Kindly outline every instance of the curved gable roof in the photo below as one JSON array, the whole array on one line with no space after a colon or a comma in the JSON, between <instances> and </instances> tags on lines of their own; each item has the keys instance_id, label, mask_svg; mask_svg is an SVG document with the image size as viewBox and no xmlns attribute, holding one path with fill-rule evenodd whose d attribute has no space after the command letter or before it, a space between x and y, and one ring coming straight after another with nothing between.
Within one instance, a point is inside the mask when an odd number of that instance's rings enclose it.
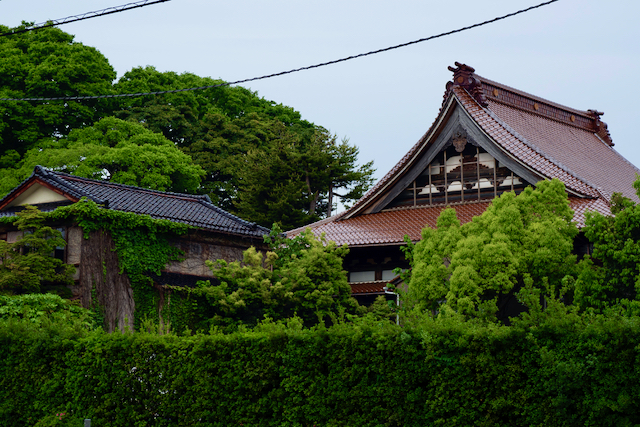
<instances>
[{"instance_id":1,"label":"curved gable roof","mask_svg":"<svg viewBox=\"0 0 640 427\"><path fill-rule=\"evenodd\" d=\"M449 67L454 73L454 80L448 84L443 103L438 115L431 127L398 163L363 197L350 209L341 215L339 221L372 211L371 207L419 160L421 156L440 135L457 105L473 121L478 131L486 136L507 155L542 179L557 178L564 182L570 192L582 197L602 198L608 203L613 192L619 192L635 201L639 201L632 184L640 170L629 162L612 148L613 144L605 123L600 120L601 113L594 110L582 111L560 105L478 76L474 69L463 64L456 63L457 68Z\"/></svg>"},{"instance_id":2,"label":"curved gable roof","mask_svg":"<svg viewBox=\"0 0 640 427\"><path fill-rule=\"evenodd\" d=\"M543 179L557 178L564 182L570 195L570 203L575 212L574 221L581 227L584 223L584 214L588 209L610 214L609 206L612 193L619 192L635 201L639 201L632 184L640 170L615 151L606 124L600 120L601 113L594 110L581 111L560 105L478 76L473 68L456 62L456 67L448 67L454 74L453 81L448 83L441 109L431 127L392 169L352 207L342 213L309 226L317 233L326 232L329 239L352 245L367 245L401 243L405 232L413 239L419 239L419 230L426 224L433 225L442 208L437 206L421 206L383 210L404 182L411 179L412 169L426 167L429 160L427 153L450 128L450 123L455 120L466 126L472 125L474 132L492 145L496 154L508 157L519 170L529 172L528 178L533 182ZM485 202L454 205L461 222L465 222L471 208L477 215L484 210ZM289 232L295 235L300 229Z\"/></svg>"}]
</instances>

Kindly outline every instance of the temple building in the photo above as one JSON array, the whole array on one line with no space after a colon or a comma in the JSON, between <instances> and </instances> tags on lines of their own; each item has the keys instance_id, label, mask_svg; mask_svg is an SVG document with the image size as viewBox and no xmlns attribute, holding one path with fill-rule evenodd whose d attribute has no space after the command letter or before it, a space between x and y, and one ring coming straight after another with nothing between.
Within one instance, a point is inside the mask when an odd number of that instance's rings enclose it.
<instances>
[{"instance_id":1,"label":"temple building","mask_svg":"<svg viewBox=\"0 0 640 427\"><path fill-rule=\"evenodd\" d=\"M585 212L594 211L609 215L612 193L617 192L639 202L632 184L640 170L615 151L607 126L600 117L603 113L593 110L584 111L566 107L479 76L472 67L456 62L455 67L448 67L453 73L453 81L447 83L442 106L432 126L390 171L350 209L309 226L315 234L325 233L328 239L349 246L350 252L345 260L353 295L364 302L384 293L384 286L395 279L394 268L409 268L400 248L406 234L413 242L418 241L425 226L434 227L441 211L448 206L454 208L462 224L483 212L494 198L506 191L520 192L526 187L547 179L557 178L564 182L577 225L584 226ZM588 247L584 241L576 244L578 252ZM299 229L288 232L290 236L299 233Z\"/></svg>"}]
</instances>

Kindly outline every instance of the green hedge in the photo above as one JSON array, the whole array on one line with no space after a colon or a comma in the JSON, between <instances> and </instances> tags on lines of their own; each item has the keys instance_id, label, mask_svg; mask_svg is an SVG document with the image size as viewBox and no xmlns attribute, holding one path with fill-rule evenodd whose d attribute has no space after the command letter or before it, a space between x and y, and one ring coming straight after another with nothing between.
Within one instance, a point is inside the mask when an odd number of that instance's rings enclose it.
<instances>
[{"instance_id":1,"label":"green hedge","mask_svg":"<svg viewBox=\"0 0 640 427\"><path fill-rule=\"evenodd\" d=\"M382 324L341 324L328 329L304 330L294 321L288 326L267 323L252 331L184 337L143 333L132 334L85 332L56 324L34 325L24 321L0 321L0 426L11 426L56 425L82 425L82 418L92 418L92 427L111 426L441 426L627 426L640 424L640 326L637 319L593 317L582 322L526 326L484 326L453 321L425 321L419 326L404 329ZM66 413L62 422L53 414Z\"/></svg>"}]
</instances>

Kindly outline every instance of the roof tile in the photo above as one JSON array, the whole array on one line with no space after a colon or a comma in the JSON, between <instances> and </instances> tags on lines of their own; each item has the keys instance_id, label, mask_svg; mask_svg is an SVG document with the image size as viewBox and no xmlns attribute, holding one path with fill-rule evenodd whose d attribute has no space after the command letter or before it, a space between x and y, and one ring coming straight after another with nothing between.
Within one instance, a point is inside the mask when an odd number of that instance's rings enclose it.
<instances>
[{"instance_id":1,"label":"roof tile","mask_svg":"<svg viewBox=\"0 0 640 427\"><path fill-rule=\"evenodd\" d=\"M215 206L207 196L165 192L79 177L64 173L51 171L37 165L32 176L5 197L0 203L12 196L14 192L28 184L30 180L44 182L72 195L77 199L85 197L111 209L140 214L146 214L157 219L166 219L171 221L183 223L208 230L254 237L260 237L269 233L268 229L241 219Z\"/></svg>"},{"instance_id":2,"label":"roof tile","mask_svg":"<svg viewBox=\"0 0 640 427\"><path fill-rule=\"evenodd\" d=\"M340 221L334 221L337 216L316 223L309 226L314 234L318 236L325 232L328 239L334 241L339 245L358 246L394 245L403 244L405 234L413 241L421 240L421 230L426 227L435 228L439 214L448 206L441 205L394 209L372 214L360 215ZM585 212L592 211L599 212L606 216L611 214L609 206L604 199L587 199L575 197L569 197L570 206L574 211L574 221L579 228L585 227ZM458 220L463 224L471 221L473 217L481 215L491 203L491 201L482 201L463 204L449 205L455 210ZM287 232L287 236L292 237L300 233L303 229L297 229Z\"/></svg>"}]
</instances>

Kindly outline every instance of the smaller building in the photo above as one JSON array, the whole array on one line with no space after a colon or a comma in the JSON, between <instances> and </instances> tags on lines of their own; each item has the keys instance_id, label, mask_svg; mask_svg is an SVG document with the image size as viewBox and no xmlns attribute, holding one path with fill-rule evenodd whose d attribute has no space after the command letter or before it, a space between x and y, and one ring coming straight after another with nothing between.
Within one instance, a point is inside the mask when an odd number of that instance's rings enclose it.
<instances>
[{"instance_id":1,"label":"smaller building","mask_svg":"<svg viewBox=\"0 0 640 427\"><path fill-rule=\"evenodd\" d=\"M51 211L59 207L73 204L84 198L95 202L103 208L133 213L190 225L195 228L184 236L176 236L174 244L184 252L184 261L170 263L161 273L153 278L160 293L165 285L193 286L198 280L214 278L204 261L222 259L230 262L242 259L243 251L252 246L265 249L263 237L269 230L256 224L245 221L215 206L207 196L163 192L103 181L84 178L49 170L37 165L32 175L0 200L0 216L13 216L27 205L37 206L41 211ZM55 254L64 261L76 267L75 284L71 290L84 307L92 307L92 289L105 311L106 322L110 331L126 323L133 325L135 306L131 285L127 277L119 272L117 255L111 237L102 232L92 232L87 239L81 227L76 222L50 224L59 229L67 242L67 246ZM0 230L0 239L13 243L20 237L21 231L6 227ZM104 270L103 266L107 266L105 274L95 274Z\"/></svg>"}]
</instances>

